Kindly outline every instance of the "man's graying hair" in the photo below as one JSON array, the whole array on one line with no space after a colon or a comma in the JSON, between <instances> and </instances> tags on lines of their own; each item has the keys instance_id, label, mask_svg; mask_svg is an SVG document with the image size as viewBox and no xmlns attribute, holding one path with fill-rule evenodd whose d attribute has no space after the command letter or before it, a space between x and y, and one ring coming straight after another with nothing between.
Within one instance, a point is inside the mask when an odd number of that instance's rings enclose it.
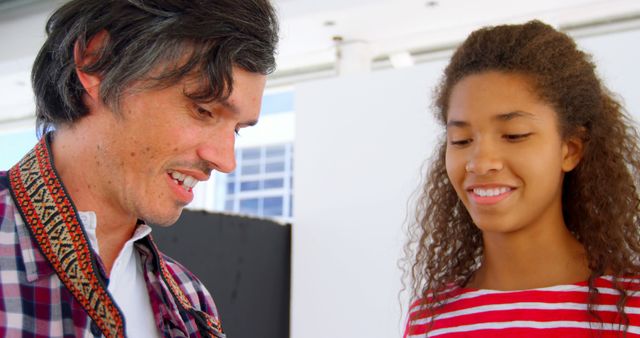
<instances>
[{"instance_id":1,"label":"man's graying hair","mask_svg":"<svg viewBox=\"0 0 640 338\"><path fill-rule=\"evenodd\" d=\"M233 88L232 67L237 66L251 72L267 75L275 69L275 50L278 40L278 24L276 14L269 0L72 0L57 10L48 21L46 27L48 38L36 58L32 73L32 81L36 99L37 132L42 135L56 126L73 123L89 112L83 101L84 89L77 77L74 59L74 47L77 41L80 53L84 54L91 38L105 30L107 36L90 63L82 65L82 71L101 76L100 96L114 111L118 111L118 103L126 88L136 81L148 81L149 86L154 88L170 86L188 75L197 75L204 85L196 92L185 94L197 101L211 101L227 97Z\"/></svg>"}]
</instances>

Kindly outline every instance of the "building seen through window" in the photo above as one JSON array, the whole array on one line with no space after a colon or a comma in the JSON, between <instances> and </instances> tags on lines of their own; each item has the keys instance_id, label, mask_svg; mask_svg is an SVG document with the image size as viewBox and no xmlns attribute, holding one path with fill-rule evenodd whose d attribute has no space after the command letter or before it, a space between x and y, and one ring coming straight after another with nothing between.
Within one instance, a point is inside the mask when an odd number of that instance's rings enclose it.
<instances>
[{"instance_id":1,"label":"building seen through window","mask_svg":"<svg viewBox=\"0 0 640 338\"><path fill-rule=\"evenodd\" d=\"M263 217L271 217L287 219L292 217L293 161L293 146L291 142L282 144L242 148L238 149L236 153L237 163L237 168L233 173L225 175L221 174L217 181L225 186L224 194L225 198L224 211Z\"/></svg>"}]
</instances>

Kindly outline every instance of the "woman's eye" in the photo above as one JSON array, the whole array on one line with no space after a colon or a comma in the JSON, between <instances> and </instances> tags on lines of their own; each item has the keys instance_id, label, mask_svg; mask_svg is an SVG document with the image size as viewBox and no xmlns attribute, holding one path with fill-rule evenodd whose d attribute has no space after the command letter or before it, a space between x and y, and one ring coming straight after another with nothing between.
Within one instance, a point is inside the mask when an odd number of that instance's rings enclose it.
<instances>
[{"instance_id":1,"label":"woman's eye","mask_svg":"<svg viewBox=\"0 0 640 338\"><path fill-rule=\"evenodd\" d=\"M526 139L529 135L530 137L531 133L525 133L523 134L506 134L502 137L504 138L508 141L512 141L512 142L516 141L520 141Z\"/></svg>"},{"instance_id":2,"label":"woman's eye","mask_svg":"<svg viewBox=\"0 0 640 338\"><path fill-rule=\"evenodd\" d=\"M469 139L458 139L454 140L451 140L450 143L455 146L463 146L468 144L473 140Z\"/></svg>"}]
</instances>

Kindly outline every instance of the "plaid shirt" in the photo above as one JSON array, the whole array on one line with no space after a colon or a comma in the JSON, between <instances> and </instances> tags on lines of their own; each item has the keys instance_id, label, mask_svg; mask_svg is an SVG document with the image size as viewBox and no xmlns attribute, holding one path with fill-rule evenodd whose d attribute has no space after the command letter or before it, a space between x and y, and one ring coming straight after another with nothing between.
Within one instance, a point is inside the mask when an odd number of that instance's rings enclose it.
<instances>
[{"instance_id":1,"label":"plaid shirt","mask_svg":"<svg viewBox=\"0 0 640 338\"><path fill-rule=\"evenodd\" d=\"M63 281L80 274L76 271L62 271L63 280L51 262L42 250L20 211L11 193L8 172L0 172L0 337L82 337L123 336L124 319L120 320L122 330L115 334L111 334L96 323L96 315L99 323L105 311L95 311L92 318L87 311L87 306L78 301L78 295L69 290ZM202 283L184 267L158 251L150 236L135 242L135 248L140 255L150 300L159 333L165 337L225 337L219 330L218 314L212 298ZM106 290L108 279L98 255L92 254L97 272L95 281L102 281L102 287ZM202 327L212 322L218 325L216 330L201 333ZM87 243L86 236L74 239L74 248L79 251L77 243ZM84 283L91 295L100 285ZM115 306L116 317L123 318ZM99 309L95 303L90 303L95 309ZM38 146L46 146L43 140ZM56 257L63 261L68 257ZM177 296L181 292L186 298Z\"/></svg>"}]
</instances>

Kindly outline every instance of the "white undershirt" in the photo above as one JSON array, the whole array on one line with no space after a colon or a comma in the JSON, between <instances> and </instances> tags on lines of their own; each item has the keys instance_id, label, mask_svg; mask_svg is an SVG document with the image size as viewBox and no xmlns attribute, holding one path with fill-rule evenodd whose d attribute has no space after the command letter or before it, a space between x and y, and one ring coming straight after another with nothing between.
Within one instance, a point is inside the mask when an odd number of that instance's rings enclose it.
<instances>
[{"instance_id":1,"label":"white undershirt","mask_svg":"<svg viewBox=\"0 0 640 338\"><path fill-rule=\"evenodd\" d=\"M136 229L131 239L127 241L115 260L111 270L107 289L124 315L127 337L160 337L155 321L144 277L140 256L133 246L135 241L146 236L151 232L151 228L145 224L141 224ZM95 213L91 211L84 212L80 210L79 215L88 238L95 252L99 255L99 247L96 234L97 219Z\"/></svg>"}]
</instances>

